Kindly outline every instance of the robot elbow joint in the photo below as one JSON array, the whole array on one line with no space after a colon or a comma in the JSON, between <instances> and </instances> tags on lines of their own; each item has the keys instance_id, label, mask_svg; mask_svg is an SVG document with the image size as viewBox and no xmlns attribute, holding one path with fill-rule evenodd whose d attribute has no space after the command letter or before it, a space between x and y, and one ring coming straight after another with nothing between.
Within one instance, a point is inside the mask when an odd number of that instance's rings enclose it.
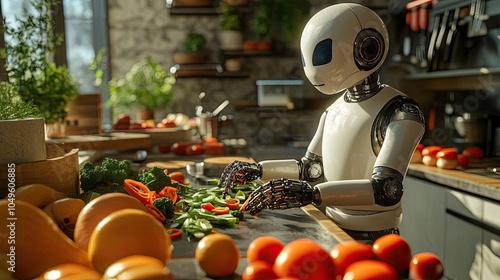
<instances>
[{"instance_id":1,"label":"robot elbow joint","mask_svg":"<svg viewBox=\"0 0 500 280\"><path fill-rule=\"evenodd\" d=\"M375 203L382 206L392 206L400 202L403 194L403 187L401 181L395 179L390 177L387 177L382 179L373 179L372 183L374 192Z\"/></svg>"}]
</instances>

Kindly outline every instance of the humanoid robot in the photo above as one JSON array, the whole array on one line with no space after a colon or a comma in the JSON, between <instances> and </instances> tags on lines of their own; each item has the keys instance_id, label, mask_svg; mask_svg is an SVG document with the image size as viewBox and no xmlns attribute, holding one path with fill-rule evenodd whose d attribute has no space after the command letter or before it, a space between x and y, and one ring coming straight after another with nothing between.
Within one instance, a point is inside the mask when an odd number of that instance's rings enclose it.
<instances>
[{"instance_id":1,"label":"humanoid robot","mask_svg":"<svg viewBox=\"0 0 500 280\"><path fill-rule=\"evenodd\" d=\"M327 95L342 94L321 116L317 129L303 158L299 160L270 160L254 163L235 161L224 169L219 185L228 193L232 185L259 179L267 182L250 194L250 199L246 209L253 215L265 209L284 209L312 204L325 207L325 214L355 239L370 241L389 233L399 233L398 227L402 218L401 200L403 193L403 183L413 152L423 136L425 128L423 115L418 105L403 93L379 82L379 69L387 56L389 43L386 26L376 13L358 4L337 4L325 8L313 16L306 25L302 33L300 45L304 70L307 77L316 89Z\"/></svg>"}]
</instances>

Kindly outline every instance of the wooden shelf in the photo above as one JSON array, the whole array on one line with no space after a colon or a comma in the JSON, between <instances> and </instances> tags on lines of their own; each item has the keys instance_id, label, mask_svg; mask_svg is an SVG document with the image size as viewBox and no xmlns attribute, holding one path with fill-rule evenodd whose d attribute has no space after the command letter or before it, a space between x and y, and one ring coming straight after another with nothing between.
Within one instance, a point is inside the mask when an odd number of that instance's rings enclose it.
<instances>
[{"instance_id":1,"label":"wooden shelf","mask_svg":"<svg viewBox=\"0 0 500 280\"><path fill-rule=\"evenodd\" d=\"M418 84L419 90L442 91L456 91L477 90L481 90L495 88L500 88L500 67L496 67L494 68L484 68L470 69L450 70L413 74L408 76L404 82L414 85Z\"/></svg>"}]
</instances>

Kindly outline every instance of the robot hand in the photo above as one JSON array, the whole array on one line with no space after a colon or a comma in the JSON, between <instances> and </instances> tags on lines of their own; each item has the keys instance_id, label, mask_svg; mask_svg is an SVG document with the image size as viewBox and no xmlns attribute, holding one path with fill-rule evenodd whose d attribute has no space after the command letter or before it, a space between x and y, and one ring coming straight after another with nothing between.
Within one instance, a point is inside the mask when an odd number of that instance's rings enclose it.
<instances>
[{"instance_id":1,"label":"robot hand","mask_svg":"<svg viewBox=\"0 0 500 280\"><path fill-rule=\"evenodd\" d=\"M246 207L245 211L249 211L252 216L264 209L284 209L304 206L314 202L318 202L318 196L319 194L316 189L310 186L307 182L299 180L287 179L281 178L283 179L274 179L261 186L250 194L248 205Z\"/></svg>"},{"instance_id":2,"label":"robot hand","mask_svg":"<svg viewBox=\"0 0 500 280\"><path fill-rule=\"evenodd\" d=\"M262 176L262 168L259 164L239 161L233 161L232 163L225 167L221 176L218 186L224 188L224 194L227 195L231 187L236 184L245 184L248 182L258 179Z\"/></svg>"}]
</instances>

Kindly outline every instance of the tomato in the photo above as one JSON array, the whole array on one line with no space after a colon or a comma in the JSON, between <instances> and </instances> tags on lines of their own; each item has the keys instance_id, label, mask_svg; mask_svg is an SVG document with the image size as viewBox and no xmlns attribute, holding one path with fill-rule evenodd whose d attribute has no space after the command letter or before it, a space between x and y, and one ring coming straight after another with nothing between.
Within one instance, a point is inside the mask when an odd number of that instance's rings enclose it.
<instances>
[{"instance_id":1,"label":"tomato","mask_svg":"<svg viewBox=\"0 0 500 280\"><path fill-rule=\"evenodd\" d=\"M330 252L331 258L332 256L336 269L336 274L342 278L348 266L355 262L368 259L375 259L375 255L370 245L357 241L351 241L353 242L338 243L333 246Z\"/></svg>"},{"instance_id":2,"label":"tomato","mask_svg":"<svg viewBox=\"0 0 500 280\"><path fill-rule=\"evenodd\" d=\"M387 280L399 280L397 272L393 267L386 263L378 260L361 260L350 265L346 270L343 280L378 280L382 279Z\"/></svg>"},{"instance_id":3,"label":"tomato","mask_svg":"<svg viewBox=\"0 0 500 280\"><path fill-rule=\"evenodd\" d=\"M470 161L468 157L464 155L461 154L457 155L458 166L459 165L463 167L465 167L469 165Z\"/></svg>"},{"instance_id":4,"label":"tomato","mask_svg":"<svg viewBox=\"0 0 500 280\"><path fill-rule=\"evenodd\" d=\"M226 206L231 210L237 210L239 207L239 203L240 203L239 199L233 198L229 198L225 200L226 202Z\"/></svg>"},{"instance_id":5,"label":"tomato","mask_svg":"<svg viewBox=\"0 0 500 280\"><path fill-rule=\"evenodd\" d=\"M160 153L169 153L171 150L171 146L168 144L160 144L159 146L158 144L158 149Z\"/></svg>"},{"instance_id":6,"label":"tomato","mask_svg":"<svg viewBox=\"0 0 500 280\"><path fill-rule=\"evenodd\" d=\"M410 264L410 278L417 280L434 280L441 279L444 274L444 268L441 261L437 256L432 253L428 252L423 252L417 254L412 257Z\"/></svg>"},{"instance_id":7,"label":"tomato","mask_svg":"<svg viewBox=\"0 0 500 280\"><path fill-rule=\"evenodd\" d=\"M194 144L190 142L177 142L172 145L172 152L177 155L186 155L186 150L188 146Z\"/></svg>"},{"instance_id":8,"label":"tomato","mask_svg":"<svg viewBox=\"0 0 500 280\"><path fill-rule=\"evenodd\" d=\"M484 155L484 153L482 149L478 147L467 147L469 148L465 148L462 152L462 154L470 158L482 158Z\"/></svg>"},{"instance_id":9,"label":"tomato","mask_svg":"<svg viewBox=\"0 0 500 280\"><path fill-rule=\"evenodd\" d=\"M403 272L408 270L411 258L411 250L409 245L406 240L402 237L396 234L387 234L375 240L373 244L372 248L376 256L381 260L389 264L395 268L398 272Z\"/></svg>"},{"instance_id":10,"label":"tomato","mask_svg":"<svg viewBox=\"0 0 500 280\"><path fill-rule=\"evenodd\" d=\"M448 160L452 160L457 158L458 152L455 148L444 148L440 150L439 150L436 155L437 158L442 158Z\"/></svg>"},{"instance_id":11,"label":"tomato","mask_svg":"<svg viewBox=\"0 0 500 280\"><path fill-rule=\"evenodd\" d=\"M285 245L282 241L277 238L273 236L262 236L254 239L250 244L247 249L246 257L250 263L256 261L265 261L273 264Z\"/></svg>"},{"instance_id":12,"label":"tomato","mask_svg":"<svg viewBox=\"0 0 500 280\"><path fill-rule=\"evenodd\" d=\"M416 151L422 152L422 150L426 147L421 143L419 143L416 148Z\"/></svg>"},{"instance_id":13,"label":"tomato","mask_svg":"<svg viewBox=\"0 0 500 280\"><path fill-rule=\"evenodd\" d=\"M217 215L225 214L229 213L229 208L227 207L215 207L211 212L215 213Z\"/></svg>"},{"instance_id":14,"label":"tomato","mask_svg":"<svg viewBox=\"0 0 500 280\"><path fill-rule=\"evenodd\" d=\"M192 144L187 147L185 153L188 155L200 155L204 153L204 149L202 145L200 144Z\"/></svg>"},{"instance_id":15,"label":"tomato","mask_svg":"<svg viewBox=\"0 0 500 280\"><path fill-rule=\"evenodd\" d=\"M223 143L217 142L205 142L203 146L204 149L206 154L209 155L224 155L225 150L224 147Z\"/></svg>"},{"instance_id":16,"label":"tomato","mask_svg":"<svg viewBox=\"0 0 500 280\"><path fill-rule=\"evenodd\" d=\"M316 242L307 238L301 238L290 242L286 245L277 257L274 263L273 268L276 273L279 277L294 277L305 280L335 279L336 276L334 263L328 252Z\"/></svg>"},{"instance_id":17,"label":"tomato","mask_svg":"<svg viewBox=\"0 0 500 280\"><path fill-rule=\"evenodd\" d=\"M277 278L277 276L273 269L273 265L270 263L263 261L254 261L256 262L249 263L245 268L242 275L242 280L273 280Z\"/></svg>"},{"instance_id":18,"label":"tomato","mask_svg":"<svg viewBox=\"0 0 500 280\"><path fill-rule=\"evenodd\" d=\"M427 156L436 157L436 154L443 148L440 146L428 146L424 148L423 148L422 152L422 156Z\"/></svg>"}]
</instances>

